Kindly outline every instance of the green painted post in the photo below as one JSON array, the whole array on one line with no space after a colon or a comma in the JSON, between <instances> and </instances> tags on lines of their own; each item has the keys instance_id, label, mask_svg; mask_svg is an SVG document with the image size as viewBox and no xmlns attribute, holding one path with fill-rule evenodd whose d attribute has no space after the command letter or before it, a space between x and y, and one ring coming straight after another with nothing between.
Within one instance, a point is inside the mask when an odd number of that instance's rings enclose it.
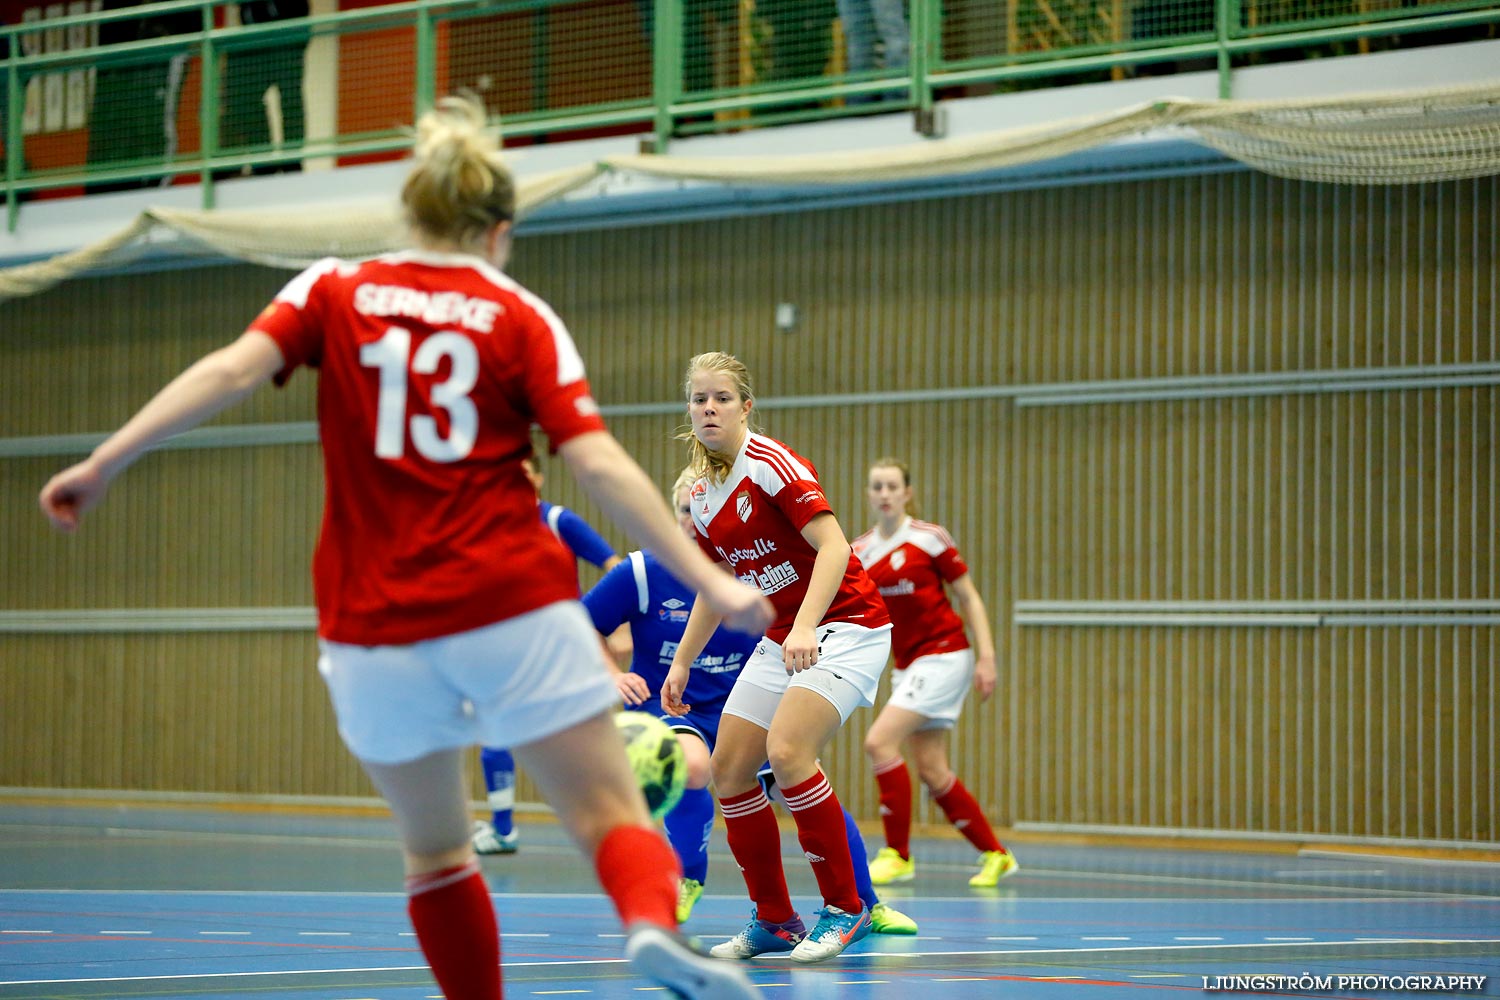
<instances>
[{"instance_id":1,"label":"green painted post","mask_svg":"<svg viewBox=\"0 0 1500 1000\"><path fill-rule=\"evenodd\" d=\"M14 232L18 226L20 198L15 186L20 176L24 154L22 145L21 120L24 109L24 94L20 84L20 74L15 59L19 54L20 36L12 33L10 55L7 66L6 83L8 98L6 105L5 133L6 153L5 173L7 186L7 231Z\"/></svg>"},{"instance_id":2,"label":"green painted post","mask_svg":"<svg viewBox=\"0 0 1500 1000\"><path fill-rule=\"evenodd\" d=\"M674 126L672 107L683 94L683 68L685 60L683 26L683 0L656 0L654 14L652 59L653 66L654 143L656 153L666 153Z\"/></svg>"},{"instance_id":3,"label":"green painted post","mask_svg":"<svg viewBox=\"0 0 1500 1000\"><path fill-rule=\"evenodd\" d=\"M206 210L214 208L216 203L216 189L213 177L213 161L218 152L220 111L218 54L211 32L214 27L214 14L212 6L205 5L202 11L201 82L201 97L199 110L202 207Z\"/></svg>"},{"instance_id":4,"label":"green painted post","mask_svg":"<svg viewBox=\"0 0 1500 1000\"><path fill-rule=\"evenodd\" d=\"M941 35L941 22L940 18L941 0L910 0L909 23L911 31L909 72L911 73L910 96L913 107L920 116L929 116L933 106L933 92L928 79L936 54L934 50Z\"/></svg>"},{"instance_id":5,"label":"green painted post","mask_svg":"<svg viewBox=\"0 0 1500 1000\"><path fill-rule=\"evenodd\" d=\"M435 31L431 7L425 3L416 12L416 48L414 89L415 103L413 122L417 121L423 113L434 106L436 98L436 70Z\"/></svg>"},{"instance_id":6,"label":"green painted post","mask_svg":"<svg viewBox=\"0 0 1500 1000\"><path fill-rule=\"evenodd\" d=\"M1240 0L1216 0L1215 25L1216 29L1218 85L1220 99L1227 100L1232 96L1232 68L1230 48L1228 44L1231 33L1231 24L1237 25L1240 14Z\"/></svg>"}]
</instances>

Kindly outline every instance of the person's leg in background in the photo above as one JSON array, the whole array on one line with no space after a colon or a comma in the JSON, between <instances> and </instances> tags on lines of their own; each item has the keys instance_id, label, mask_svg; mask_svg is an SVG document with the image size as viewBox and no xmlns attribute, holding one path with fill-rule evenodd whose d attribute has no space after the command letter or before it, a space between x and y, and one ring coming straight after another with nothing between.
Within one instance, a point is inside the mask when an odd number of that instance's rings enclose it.
<instances>
[{"instance_id":1,"label":"person's leg in background","mask_svg":"<svg viewBox=\"0 0 1500 1000\"><path fill-rule=\"evenodd\" d=\"M301 148L305 135L303 80L307 39L299 34L294 38L280 39L281 45L270 54L268 70L278 90L281 125L281 148L293 154L285 161L274 165L269 169L286 172L301 171Z\"/></svg>"},{"instance_id":2,"label":"person's leg in background","mask_svg":"<svg viewBox=\"0 0 1500 1000\"><path fill-rule=\"evenodd\" d=\"M677 737L683 748L687 776L685 789L681 799L663 820L667 834L682 867L676 915L679 924L686 922L706 886L708 867L708 850L715 819L715 802L709 790L710 749L701 732L686 732L679 729Z\"/></svg>"},{"instance_id":3,"label":"person's leg in background","mask_svg":"<svg viewBox=\"0 0 1500 1000\"><path fill-rule=\"evenodd\" d=\"M361 763L392 810L402 845L409 901L408 910L419 944L445 996L484 1000L498 1000L501 996L500 952L498 923L485 881L468 842L469 818L461 752L446 749L404 764Z\"/></svg>"},{"instance_id":4,"label":"person's leg in background","mask_svg":"<svg viewBox=\"0 0 1500 1000\"><path fill-rule=\"evenodd\" d=\"M480 754L480 762L487 793L487 804L491 812L490 821L476 821L472 831L472 843L475 851L483 855L512 854L518 850L518 832L514 826L514 814L516 767L514 758L510 750L504 748L482 747Z\"/></svg>"}]
</instances>

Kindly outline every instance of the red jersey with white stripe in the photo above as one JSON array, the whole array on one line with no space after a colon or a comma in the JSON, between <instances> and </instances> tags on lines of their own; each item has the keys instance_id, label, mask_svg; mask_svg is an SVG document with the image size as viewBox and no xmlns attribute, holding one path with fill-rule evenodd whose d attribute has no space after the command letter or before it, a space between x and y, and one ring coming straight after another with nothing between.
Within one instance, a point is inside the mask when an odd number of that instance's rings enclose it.
<instances>
[{"instance_id":1,"label":"red jersey with white stripe","mask_svg":"<svg viewBox=\"0 0 1500 1000\"><path fill-rule=\"evenodd\" d=\"M853 541L854 552L878 588L893 622L892 645L896 669L903 669L920 657L970 648L962 619L951 605L944 587L969 572L950 535L940 526L906 517L892 536L883 537L874 528Z\"/></svg>"},{"instance_id":2,"label":"red jersey with white stripe","mask_svg":"<svg viewBox=\"0 0 1500 1000\"><path fill-rule=\"evenodd\" d=\"M313 567L321 637L358 645L406 644L491 624L579 594L572 557L538 517L536 495L520 464L531 452L530 427L539 423L555 447L580 434L604 429L575 346L565 326L547 304L485 261L468 255L408 252L356 263L326 258L291 281L251 326L277 341L285 362L278 384L302 364L319 369L318 416L325 471L326 507Z\"/></svg>"},{"instance_id":3,"label":"red jersey with white stripe","mask_svg":"<svg viewBox=\"0 0 1500 1000\"><path fill-rule=\"evenodd\" d=\"M810 463L778 441L749 432L726 479L719 485L700 478L691 489L692 509L700 546L712 560L729 563L740 580L756 587L772 602L777 616L765 635L778 643L785 641L806 593L817 553L800 532L816 514L832 511ZM821 622L843 621L874 628L891 621L874 586L852 553L840 586Z\"/></svg>"}]
</instances>

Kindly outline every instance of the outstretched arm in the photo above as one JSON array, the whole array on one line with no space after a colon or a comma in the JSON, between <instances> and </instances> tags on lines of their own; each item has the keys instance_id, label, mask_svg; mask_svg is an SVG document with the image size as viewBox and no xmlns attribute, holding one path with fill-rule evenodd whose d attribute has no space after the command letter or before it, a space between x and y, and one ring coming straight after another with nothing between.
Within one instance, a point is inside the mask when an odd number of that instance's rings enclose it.
<instances>
[{"instance_id":1,"label":"outstretched arm","mask_svg":"<svg viewBox=\"0 0 1500 1000\"><path fill-rule=\"evenodd\" d=\"M274 375L285 364L279 347L270 336L252 329L232 343L201 358L161 390L115 433L99 445L87 459L53 476L38 496L40 507L58 530L76 530L83 514L100 501L112 480L146 451L171 436L194 427L236 403Z\"/></svg>"}]
</instances>

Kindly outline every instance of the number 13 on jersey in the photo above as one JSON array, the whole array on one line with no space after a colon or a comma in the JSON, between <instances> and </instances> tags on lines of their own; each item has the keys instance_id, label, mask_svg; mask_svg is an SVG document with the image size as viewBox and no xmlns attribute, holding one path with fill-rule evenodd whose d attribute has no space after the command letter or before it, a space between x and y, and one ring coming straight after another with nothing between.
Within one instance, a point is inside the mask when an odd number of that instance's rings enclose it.
<instances>
[{"instance_id":1,"label":"number 13 on jersey","mask_svg":"<svg viewBox=\"0 0 1500 1000\"><path fill-rule=\"evenodd\" d=\"M464 459L474 448L478 427L478 411L469 395L479 379L479 361L476 346L466 335L452 331L441 331L428 336L413 353L411 349L412 332L404 328L391 326L380 339L360 346L360 364L379 371L379 388L374 451L379 458L398 460L405 456L408 427L407 416L410 374L431 375L437 372L445 358L451 362L448 377L429 386L430 405L443 410L448 418L447 435L442 435L438 420L429 413L412 414L409 421L410 440L418 453L430 461L446 464Z\"/></svg>"}]
</instances>

